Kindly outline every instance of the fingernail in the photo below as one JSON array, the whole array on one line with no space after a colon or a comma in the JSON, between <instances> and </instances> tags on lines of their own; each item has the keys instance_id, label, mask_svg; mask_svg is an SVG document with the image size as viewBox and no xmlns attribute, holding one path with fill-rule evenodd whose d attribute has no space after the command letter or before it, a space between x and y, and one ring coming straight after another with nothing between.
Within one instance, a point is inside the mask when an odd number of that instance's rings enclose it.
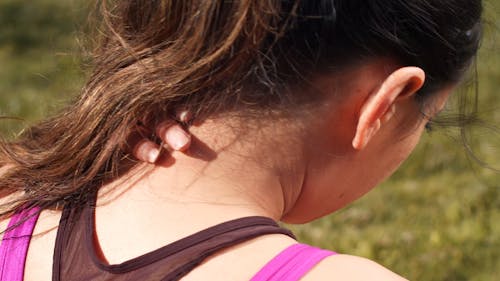
<instances>
[{"instance_id":1,"label":"fingernail","mask_svg":"<svg viewBox=\"0 0 500 281\"><path fill-rule=\"evenodd\" d=\"M191 122L192 116L190 111L188 110L179 110L176 115L177 115L178 121L182 122L187 124L187 123Z\"/></svg>"},{"instance_id":2,"label":"fingernail","mask_svg":"<svg viewBox=\"0 0 500 281\"><path fill-rule=\"evenodd\" d=\"M166 131L165 135L167 142L171 147L171 148L175 150L179 150L186 146L188 143L190 139L189 140L189 135L187 135L183 129L177 126L172 127Z\"/></svg>"},{"instance_id":3,"label":"fingernail","mask_svg":"<svg viewBox=\"0 0 500 281\"><path fill-rule=\"evenodd\" d=\"M149 152L148 151L147 160L150 163L155 163L159 156L160 152L159 150L155 148L151 148Z\"/></svg>"}]
</instances>

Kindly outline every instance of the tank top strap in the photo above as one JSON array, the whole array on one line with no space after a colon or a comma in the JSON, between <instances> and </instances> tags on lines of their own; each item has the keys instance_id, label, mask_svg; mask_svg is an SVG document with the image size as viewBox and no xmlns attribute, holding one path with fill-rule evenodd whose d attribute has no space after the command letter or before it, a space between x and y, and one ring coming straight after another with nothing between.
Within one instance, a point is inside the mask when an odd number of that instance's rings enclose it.
<instances>
[{"instance_id":1,"label":"tank top strap","mask_svg":"<svg viewBox=\"0 0 500 281\"><path fill-rule=\"evenodd\" d=\"M335 252L324 250L304 244L294 244L284 250L264 266L250 281L298 281L309 271L326 257L336 254Z\"/></svg>"},{"instance_id":2,"label":"tank top strap","mask_svg":"<svg viewBox=\"0 0 500 281\"><path fill-rule=\"evenodd\" d=\"M8 227L4 234L0 248L0 280L17 281L22 281L24 277L24 271L27 253L33 231L39 216L40 210L39 208L31 208L14 214L10 220Z\"/></svg>"},{"instance_id":3,"label":"tank top strap","mask_svg":"<svg viewBox=\"0 0 500 281\"><path fill-rule=\"evenodd\" d=\"M99 251L99 245L95 232L95 201L93 200L81 208L65 208L58 231L54 258L53 281L65 280L80 281L88 280L101 281L157 280L170 281L180 279L209 257L219 251L259 236L269 234L283 234L295 238L289 230L281 227L272 219L263 217L246 217L225 222L200 231L155 250L119 264L108 264Z\"/></svg>"},{"instance_id":4,"label":"tank top strap","mask_svg":"<svg viewBox=\"0 0 500 281\"><path fill-rule=\"evenodd\" d=\"M198 256L185 263L174 272L161 281L179 280L183 276L188 273L210 256L219 251L257 237L269 234L282 234L287 235L295 239L295 237L289 230L279 227L279 225L271 219L263 217L247 217L223 223L196 234L193 236L204 237L197 235L203 233L207 239L193 244L187 251L185 257L189 256L188 253L194 250ZM184 238L178 242L187 242ZM208 237L208 232L211 232Z\"/></svg>"}]
</instances>

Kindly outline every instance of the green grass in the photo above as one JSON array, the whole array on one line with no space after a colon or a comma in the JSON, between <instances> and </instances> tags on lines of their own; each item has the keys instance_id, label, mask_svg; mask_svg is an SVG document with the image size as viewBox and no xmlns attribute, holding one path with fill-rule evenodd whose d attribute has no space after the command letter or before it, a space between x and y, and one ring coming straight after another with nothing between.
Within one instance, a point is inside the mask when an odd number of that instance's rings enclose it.
<instances>
[{"instance_id":1,"label":"green grass","mask_svg":"<svg viewBox=\"0 0 500 281\"><path fill-rule=\"evenodd\" d=\"M367 257L377 261L412 280L500 280L500 174L477 164L467 156L456 129L450 128L439 129L426 135L412 156L392 178L364 197L341 211L303 226L291 226L302 241L338 251ZM28 1L14 0L1 0L0 5L0 115L22 117L26 122L0 120L0 129L7 137L15 134L25 125L40 119L57 110L81 88L84 80L80 65L78 35L75 31L81 26L84 15L83 1L37 0ZM500 0L486 2L486 13L489 23L478 63L480 104L481 117L490 125L500 127L500 60L498 39L500 32ZM500 169L500 132L476 126L467 131L474 153L492 168ZM451 100L450 107L444 115L451 114L456 110Z\"/></svg>"},{"instance_id":2,"label":"green grass","mask_svg":"<svg viewBox=\"0 0 500 281\"><path fill-rule=\"evenodd\" d=\"M59 1L47 0L27 1L1 0L0 5L0 116L11 116L24 118L26 122L12 121L0 121L0 130L11 135L24 126L37 120L61 107L69 97L76 94L83 83L83 75L80 67L79 46L76 34L78 17L82 23L81 9L75 1Z\"/></svg>"}]
</instances>

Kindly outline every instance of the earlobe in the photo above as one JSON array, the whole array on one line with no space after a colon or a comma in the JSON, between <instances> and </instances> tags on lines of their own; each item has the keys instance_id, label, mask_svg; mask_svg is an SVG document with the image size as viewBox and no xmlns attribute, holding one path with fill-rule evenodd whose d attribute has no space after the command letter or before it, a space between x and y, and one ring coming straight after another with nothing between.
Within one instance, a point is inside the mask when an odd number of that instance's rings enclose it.
<instances>
[{"instance_id":1,"label":"earlobe","mask_svg":"<svg viewBox=\"0 0 500 281\"><path fill-rule=\"evenodd\" d=\"M387 77L379 88L374 90L368 97L362 106L358 115L358 122L355 135L352 142L353 149L362 150L373 138L382 127L386 123L393 118L397 109L397 101L413 97L423 85L425 80L425 74L423 70L417 67L404 67L396 70Z\"/></svg>"}]
</instances>

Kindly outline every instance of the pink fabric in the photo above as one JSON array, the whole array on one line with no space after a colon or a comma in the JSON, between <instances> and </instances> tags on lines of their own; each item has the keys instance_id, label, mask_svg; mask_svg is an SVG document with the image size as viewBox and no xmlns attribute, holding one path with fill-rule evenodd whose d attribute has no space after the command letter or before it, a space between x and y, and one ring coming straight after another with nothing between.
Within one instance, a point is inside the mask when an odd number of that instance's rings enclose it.
<instances>
[{"instance_id":1,"label":"pink fabric","mask_svg":"<svg viewBox=\"0 0 500 281\"><path fill-rule=\"evenodd\" d=\"M10 220L8 228L9 230L5 232L0 248L0 281L22 281L24 276L24 269L27 252L31 238L39 213L39 208L33 208L15 214Z\"/></svg>"},{"instance_id":2,"label":"pink fabric","mask_svg":"<svg viewBox=\"0 0 500 281\"><path fill-rule=\"evenodd\" d=\"M283 251L262 268L250 281L294 281L299 280L316 265L326 257L336 254L335 252L324 250L303 244L294 244Z\"/></svg>"},{"instance_id":3,"label":"pink fabric","mask_svg":"<svg viewBox=\"0 0 500 281\"><path fill-rule=\"evenodd\" d=\"M22 281L24 276L24 270L27 253L32 234L38 218L39 211L38 207L15 214L11 219L8 227L9 231L5 232L0 248L0 281ZM303 244L294 244L283 251L262 268L250 281L297 281L313 268L316 265L326 257L336 254L335 252L324 250Z\"/></svg>"}]
</instances>

